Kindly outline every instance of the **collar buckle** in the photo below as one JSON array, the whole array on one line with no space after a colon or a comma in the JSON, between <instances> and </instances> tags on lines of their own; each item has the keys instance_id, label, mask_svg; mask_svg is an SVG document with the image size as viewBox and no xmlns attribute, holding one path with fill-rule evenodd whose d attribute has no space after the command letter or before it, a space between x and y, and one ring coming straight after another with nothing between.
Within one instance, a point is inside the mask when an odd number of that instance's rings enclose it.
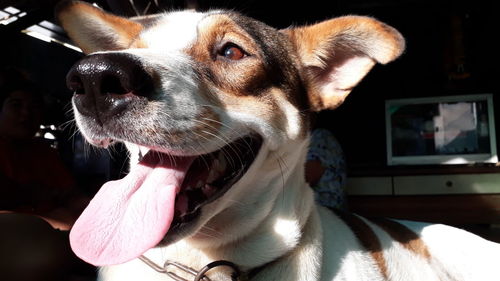
<instances>
[{"instance_id":1,"label":"collar buckle","mask_svg":"<svg viewBox=\"0 0 500 281\"><path fill-rule=\"evenodd\" d=\"M227 266L233 268L233 272L231 275L231 280L238 281L240 277L241 273L237 265L233 263L228 261L222 260L215 261L208 264L200 270L196 270L180 263L168 260L164 263L163 267L157 264L148 258L142 255L139 259L156 271L165 274L175 281L191 281L184 278L169 270L170 268L174 267L185 273L194 277L193 281L210 281L212 280L205 275L208 271L216 267L221 266Z\"/></svg>"}]
</instances>

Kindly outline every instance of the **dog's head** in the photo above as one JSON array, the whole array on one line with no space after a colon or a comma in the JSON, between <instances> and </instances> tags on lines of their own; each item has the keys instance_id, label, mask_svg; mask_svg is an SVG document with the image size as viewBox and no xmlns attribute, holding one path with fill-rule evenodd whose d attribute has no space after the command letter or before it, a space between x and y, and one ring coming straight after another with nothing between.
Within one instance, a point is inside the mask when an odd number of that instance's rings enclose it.
<instances>
[{"instance_id":1,"label":"dog's head","mask_svg":"<svg viewBox=\"0 0 500 281\"><path fill-rule=\"evenodd\" d=\"M199 13L190 11L168 13L147 17L127 19L115 16L82 2L69 2L59 7L57 15L68 34L88 56L78 61L68 74L67 82L74 95L72 100L77 123L82 133L91 144L104 147L115 141L124 142L131 152L131 172L123 179L105 184L76 223L71 234L72 247L79 256L96 265L120 263L136 257L152 247L195 234L210 222L226 234L215 243L225 243L238 238L260 220L250 215L256 209L270 209L271 199L279 193L292 173L297 173L304 186L302 161L305 153L311 112L337 107L375 63L387 63L400 55L404 47L404 40L396 30L371 18L354 16L343 17L304 27L276 30L262 23L234 12L218 11ZM247 220L242 223L232 219L246 216ZM233 222L236 227L222 229Z\"/></svg>"}]
</instances>

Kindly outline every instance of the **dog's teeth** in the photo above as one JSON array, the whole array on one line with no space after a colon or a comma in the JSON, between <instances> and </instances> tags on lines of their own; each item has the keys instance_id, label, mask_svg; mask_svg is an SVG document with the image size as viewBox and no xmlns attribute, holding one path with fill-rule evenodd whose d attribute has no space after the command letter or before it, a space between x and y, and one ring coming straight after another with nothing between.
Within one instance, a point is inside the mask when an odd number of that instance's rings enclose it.
<instances>
[{"instance_id":1,"label":"dog's teeth","mask_svg":"<svg viewBox=\"0 0 500 281\"><path fill-rule=\"evenodd\" d=\"M217 160L217 165L215 165L216 169L218 172L222 172L225 171L227 162L225 156L224 157L223 153L219 153L218 162Z\"/></svg>"},{"instance_id":2,"label":"dog's teeth","mask_svg":"<svg viewBox=\"0 0 500 281\"><path fill-rule=\"evenodd\" d=\"M214 159L212 163L212 167L211 165L212 168L217 168L220 164L220 160L218 159Z\"/></svg>"},{"instance_id":3,"label":"dog's teeth","mask_svg":"<svg viewBox=\"0 0 500 281\"><path fill-rule=\"evenodd\" d=\"M205 196L208 197L212 196L217 190L216 188L208 184L205 184L202 188L202 190Z\"/></svg>"},{"instance_id":4,"label":"dog's teeth","mask_svg":"<svg viewBox=\"0 0 500 281\"><path fill-rule=\"evenodd\" d=\"M189 202L188 197L184 194L179 194L176 199L175 205L176 211L177 211L179 216L182 216L186 214L188 209Z\"/></svg>"},{"instance_id":5,"label":"dog's teeth","mask_svg":"<svg viewBox=\"0 0 500 281\"><path fill-rule=\"evenodd\" d=\"M219 175L219 172L215 169L210 169L209 175L207 179L207 182L210 183L217 179Z\"/></svg>"},{"instance_id":6,"label":"dog's teeth","mask_svg":"<svg viewBox=\"0 0 500 281\"><path fill-rule=\"evenodd\" d=\"M143 157L142 151L139 149L138 156L138 160L139 162L142 161Z\"/></svg>"}]
</instances>

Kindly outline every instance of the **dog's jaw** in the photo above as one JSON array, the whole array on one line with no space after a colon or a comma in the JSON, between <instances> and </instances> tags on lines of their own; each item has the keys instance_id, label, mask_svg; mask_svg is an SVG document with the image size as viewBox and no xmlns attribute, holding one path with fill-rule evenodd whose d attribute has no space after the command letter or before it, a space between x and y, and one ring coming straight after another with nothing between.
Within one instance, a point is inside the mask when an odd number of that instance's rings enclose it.
<instances>
[{"instance_id":1,"label":"dog's jaw","mask_svg":"<svg viewBox=\"0 0 500 281\"><path fill-rule=\"evenodd\" d=\"M290 242L290 238L282 239L279 229L284 221L293 222L297 229L289 228L289 237L301 237L294 230L300 231L309 215L312 204L312 197L309 193L310 189L303 188L305 184L304 175L300 164L305 158L308 142L296 140L284 145L278 150L270 150L265 144L244 177L229 190L226 198L222 198L217 204L207 206L206 215L202 217L206 222L202 223L202 231L198 231L195 235L189 238L190 242L200 248L212 248L216 245L221 246L228 246L245 249L248 254L258 256L267 251L280 252L266 243L262 244L255 243L253 248L243 241L250 236L255 236L255 239L262 239L262 233L254 233L258 225L267 224L266 230L272 230L264 240L276 238L273 245L282 245L285 240ZM235 256L231 259L240 259ZM282 188L269 188L275 186Z\"/></svg>"},{"instance_id":2,"label":"dog's jaw","mask_svg":"<svg viewBox=\"0 0 500 281\"><path fill-rule=\"evenodd\" d=\"M153 246L170 244L189 235L200 225L200 215L205 213L204 208L221 197L243 177L258 155L262 146L262 138L251 135L237 140L211 153L195 156L185 155L179 156L149 148L135 147L140 151L145 152L137 164L133 165L128 175L122 179L106 183L97 194L75 224L70 236L71 245L79 257L96 265L115 264L125 262L136 257ZM141 242L129 247L123 247L126 243L140 238Z\"/></svg>"},{"instance_id":3,"label":"dog's jaw","mask_svg":"<svg viewBox=\"0 0 500 281\"><path fill-rule=\"evenodd\" d=\"M119 65L124 61L137 63L141 74L149 77L153 87L125 83L117 88L122 97L134 97L128 100L123 99L126 111L108 101L116 98L118 93L102 91L118 87L93 88L94 99L103 101L115 115L99 109L96 116L84 112L93 112L79 107L90 102L74 102L76 119L84 136L95 144L104 146L113 140L127 143L132 155L131 175L141 158L153 152L162 153L174 160L178 157L192 158L220 150L239 140L256 135L262 142L250 165L224 193L203 205L189 225L170 238L161 239L161 248L153 251L199 268L214 259L228 259L248 269L259 266L284 255L295 247L313 247L322 231L305 226L315 220L312 192L305 183L303 165L307 148L310 111L337 106L352 88L376 62L388 62L401 52L401 38L397 32L370 18L347 17L304 28L278 31L259 22L232 12L186 13L165 14L144 25L118 19L82 4L74 4L62 11L63 26L70 30L70 36L82 41L87 53L94 53L82 61L93 61L91 78L107 79L108 74L114 75L113 81L128 81L133 76L124 76L110 63L103 72L95 68L95 62L110 56ZM91 26L103 23L117 34L103 34L109 41L118 36L119 40L108 49L99 36L92 37ZM97 83L80 87L78 79L69 78L77 90ZM134 32L129 33L115 23L132 27ZM382 36L372 36L372 27L376 27ZM75 98L85 100L84 94L76 91ZM79 10L86 10L91 16L79 16ZM371 50L383 46L383 55ZM136 90L145 88L153 90L146 93ZM170 44L168 39L177 40L176 35L180 40ZM193 255L176 252L176 248ZM342 58L340 68L337 60L338 56ZM174 240L185 238L171 246ZM339 95L329 93L333 88ZM138 253L125 258L135 258ZM349 78L340 77L348 73Z\"/></svg>"},{"instance_id":4,"label":"dog's jaw","mask_svg":"<svg viewBox=\"0 0 500 281\"><path fill-rule=\"evenodd\" d=\"M310 251L319 251L320 230L306 226L316 219L312 190L305 187L304 175L299 163L304 161L309 143L305 140L290 143L281 147L278 151L271 151L264 145L254 162L245 175L223 197L205 206L197 222L183 240L167 245L151 249L144 254L159 264L163 263L167 257L195 268L201 268L212 261L220 259L233 261L244 271L261 266L285 255L300 244ZM162 280L162 275L147 267L139 261L135 260L123 264L105 267L101 271L103 280L131 280L147 276L153 280ZM308 265L311 273L322 256L316 254L314 259L304 257L303 266ZM230 281L230 273L223 271L221 275L210 275L211 280ZM269 188L278 185L282 188Z\"/></svg>"},{"instance_id":5,"label":"dog's jaw","mask_svg":"<svg viewBox=\"0 0 500 281\"><path fill-rule=\"evenodd\" d=\"M254 56L245 59L242 66L222 58L214 63L211 57L212 53L200 53L198 43L206 50L209 44L199 37L195 45L192 41L193 36L184 36L183 52L179 42L163 51L161 39L150 38L149 34L161 30L167 36L173 30L160 27L180 17L175 13L158 20L150 29L144 31L130 44L135 45L152 45L147 48L95 53L89 57L91 62L93 56L108 56L125 61L138 62L142 71L152 76L154 84L153 92L147 93L147 102L142 95L129 104L127 111L109 119L99 116L87 116L78 107L79 103L74 102L76 119L83 134L94 143L103 144L110 140L125 142L132 151L131 171L140 160L139 154L144 155L151 151L165 154L165 157L192 156L207 154L227 146L227 150L236 150L230 145L238 139L253 135L263 139L265 149L255 158L260 159L262 154L270 158L266 166L285 166L272 173L279 178L256 183L264 187L285 177L283 171L290 162L283 160L279 152L275 159L270 152L280 151L280 146L290 140L303 140L307 126L296 105L289 98L299 93L285 93L273 83L287 83L297 77L278 76L271 79L249 73L249 82L237 77L250 88L240 90L245 93L243 98L240 92L234 92L231 79L225 72L227 67L234 68L234 77L247 73L247 67L254 67L256 72L272 71L262 69L261 57L277 54L265 54L245 32L240 25L235 24L235 19L225 14L213 13L202 18L196 26L206 32L221 32L222 41L235 40ZM214 222L217 228L226 223L220 223L224 210L239 213L238 202L254 196L262 202L274 202L275 194L264 196L267 192L258 188L252 196L241 192L250 188L254 183L248 181L270 172L264 170L241 177L222 199L231 197L231 201L217 200L200 208L192 219L178 231L175 216L171 225L175 231L169 231L159 244L167 245L183 237L188 237ZM253 216L253 220L243 227L235 228L237 221L225 227L227 233L236 232L211 241L212 244L223 244L232 242L233 237L240 237L255 226L252 222L262 222L263 217ZM116 260L104 258L81 256L96 264L123 262L123 256ZM267 33L274 33L276 44L280 44L281 34L267 27L259 26ZM77 224L76 230L88 228L85 224ZM200 20L199 13L186 18ZM260 83L259 92L251 92ZM74 99L86 98L77 93ZM280 118L276 111L282 112L284 118ZM268 85L266 81L279 79ZM238 196L230 195L238 189ZM284 50L292 47L283 44ZM207 68L211 64L215 64L213 69ZM228 29L218 30L221 25ZM194 239L200 244L203 239ZM94 214L88 215L90 221ZM271 72L271 77L278 74ZM112 252L109 256L119 254ZM290 60L283 65L291 64ZM177 193L181 187L176 187Z\"/></svg>"}]
</instances>

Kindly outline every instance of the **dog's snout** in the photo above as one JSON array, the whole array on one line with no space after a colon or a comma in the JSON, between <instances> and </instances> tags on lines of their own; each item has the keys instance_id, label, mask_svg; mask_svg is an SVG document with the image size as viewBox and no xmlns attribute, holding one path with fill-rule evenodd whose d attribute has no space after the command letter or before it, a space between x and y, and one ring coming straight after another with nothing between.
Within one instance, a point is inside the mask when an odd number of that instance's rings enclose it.
<instances>
[{"instance_id":1,"label":"dog's snout","mask_svg":"<svg viewBox=\"0 0 500 281\"><path fill-rule=\"evenodd\" d=\"M74 103L80 113L89 116L96 117L103 122L108 118L113 117L123 112L132 103L139 97L146 97L152 92L153 84L151 76L137 59L130 55L122 53L103 53L88 56L83 58L72 67L67 76L67 86L74 94Z\"/></svg>"}]
</instances>

